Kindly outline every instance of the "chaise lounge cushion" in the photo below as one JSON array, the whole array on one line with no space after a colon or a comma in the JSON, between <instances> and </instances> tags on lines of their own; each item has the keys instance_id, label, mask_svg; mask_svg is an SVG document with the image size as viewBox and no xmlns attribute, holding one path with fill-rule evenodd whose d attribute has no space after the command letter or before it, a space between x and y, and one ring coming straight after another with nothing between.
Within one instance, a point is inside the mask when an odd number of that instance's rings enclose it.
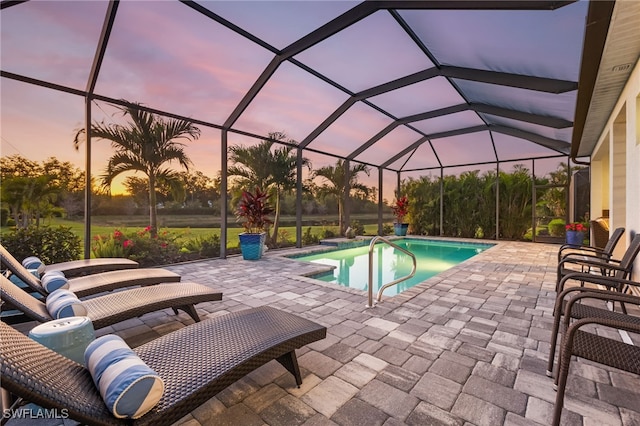
<instances>
[{"instance_id":1,"label":"chaise lounge cushion","mask_svg":"<svg viewBox=\"0 0 640 426\"><path fill-rule=\"evenodd\" d=\"M64 289L60 289L51 293L46 299L46 307L51 316L55 319L65 318L77 316L87 316L88 312L87 308L82 303L73 292Z\"/></svg>"},{"instance_id":2,"label":"chaise lounge cushion","mask_svg":"<svg viewBox=\"0 0 640 426\"><path fill-rule=\"evenodd\" d=\"M35 269L37 270L39 274L43 274L45 271L46 266L45 265L38 257L34 256L29 256L22 261L22 265L26 268L29 269Z\"/></svg>"},{"instance_id":3,"label":"chaise lounge cushion","mask_svg":"<svg viewBox=\"0 0 640 426\"><path fill-rule=\"evenodd\" d=\"M85 363L102 398L114 417L136 419L142 416L152 409L159 402L164 390L164 381L133 352L122 338L116 335L106 335L96 339L87 346L85 353Z\"/></svg>"},{"instance_id":4,"label":"chaise lounge cushion","mask_svg":"<svg viewBox=\"0 0 640 426\"><path fill-rule=\"evenodd\" d=\"M51 271L47 272L41 277L40 282L46 292L51 293L59 289L69 289L69 283L63 272L59 271Z\"/></svg>"}]
</instances>

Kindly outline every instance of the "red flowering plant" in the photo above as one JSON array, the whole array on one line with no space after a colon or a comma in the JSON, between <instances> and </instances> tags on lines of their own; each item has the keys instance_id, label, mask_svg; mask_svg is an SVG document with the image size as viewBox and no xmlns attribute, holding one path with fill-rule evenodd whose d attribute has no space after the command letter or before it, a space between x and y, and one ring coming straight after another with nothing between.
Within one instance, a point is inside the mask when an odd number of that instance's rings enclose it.
<instances>
[{"instance_id":1,"label":"red flowering plant","mask_svg":"<svg viewBox=\"0 0 640 426\"><path fill-rule=\"evenodd\" d=\"M392 208L394 214L396 218L396 223L403 223L404 218L408 213L409 202L406 196L401 197L397 198Z\"/></svg>"},{"instance_id":2,"label":"red flowering plant","mask_svg":"<svg viewBox=\"0 0 640 426\"><path fill-rule=\"evenodd\" d=\"M572 231L583 232L587 231L588 228L582 223L578 222L571 222L573 223L566 224L565 227L566 231Z\"/></svg>"},{"instance_id":3,"label":"red flowering plant","mask_svg":"<svg viewBox=\"0 0 640 426\"><path fill-rule=\"evenodd\" d=\"M106 235L95 235L91 246L94 257L123 257L138 261L143 266L148 266L162 264L174 263L180 259L180 249L176 241L178 236L172 234L165 230L161 231L155 236L151 236L151 227L147 227L139 231L123 231L116 229L113 233Z\"/></svg>"},{"instance_id":4,"label":"red flowering plant","mask_svg":"<svg viewBox=\"0 0 640 426\"><path fill-rule=\"evenodd\" d=\"M243 191L241 198L235 213L238 221L242 221L246 233L260 233L266 231L268 225L273 222L267 216L273 212L273 208L269 205L267 193L256 187L255 192Z\"/></svg>"}]
</instances>

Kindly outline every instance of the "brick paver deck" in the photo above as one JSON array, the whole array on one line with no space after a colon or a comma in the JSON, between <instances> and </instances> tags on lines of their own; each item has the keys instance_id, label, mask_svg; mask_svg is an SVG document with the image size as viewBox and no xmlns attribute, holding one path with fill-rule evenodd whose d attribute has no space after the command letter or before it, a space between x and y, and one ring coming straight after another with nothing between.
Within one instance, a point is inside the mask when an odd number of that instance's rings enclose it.
<instances>
[{"instance_id":1,"label":"brick paver deck","mask_svg":"<svg viewBox=\"0 0 640 426\"><path fill-rule=\"evenodd\" d=\"M496 246L398 296L383 299L383 303L371 309L365 308L366 294L303 277L319 267L282 257L283 252L270 252L260 261L245 261L238 257L171 266L171 270L183 275L183 281L195 281L223 291L223 301L196 306L202 317L220 315L233 311L266 304L313 320L328 327L328 337L297 352L304 381L297 389L291 375L273 361L240 380L177 423L185 425L456 425L550 425L555 398L552 382L545 374L552 318L558 245L500 242ZM562 421L568 425L640 425L640 377L581 360L573 362ZM103 329L99 333L117 332L135 346L192 322L188 316L166 310Z\"/></svg>"}]
</instances>

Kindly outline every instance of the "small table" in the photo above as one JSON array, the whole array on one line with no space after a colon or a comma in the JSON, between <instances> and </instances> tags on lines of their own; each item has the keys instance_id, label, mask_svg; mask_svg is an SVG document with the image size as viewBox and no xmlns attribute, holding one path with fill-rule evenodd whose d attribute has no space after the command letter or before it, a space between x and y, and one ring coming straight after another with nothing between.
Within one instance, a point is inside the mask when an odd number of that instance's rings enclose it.
<instances>
[{"instance_id":1,"label":"small table","mask_svg":"<svg viewBox=\"0 0 640 426\"><path fill-rule=\"evenodd\" d=\"M94 329L92 323L88 317L68 317L47 322L34 327L29 333L29 337L47 347L62 355L75 361L80 364L84 365L84 352L89 343L95 339Z\"/></svg>"}]
</instances>

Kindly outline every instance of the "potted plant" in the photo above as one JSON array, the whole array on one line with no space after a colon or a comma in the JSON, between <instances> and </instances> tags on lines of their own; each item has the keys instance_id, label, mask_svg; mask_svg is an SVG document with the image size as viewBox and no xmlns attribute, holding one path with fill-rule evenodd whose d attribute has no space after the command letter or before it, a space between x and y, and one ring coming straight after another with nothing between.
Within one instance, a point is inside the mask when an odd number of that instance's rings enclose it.
<instances>
[{"instance_id":1,"label":"potted plant","mask_svg":"<svg viewBox=\"0 0 640 426\"><path fill-rule=\"evenodd\" d=\"M242 196L236 211L236 215L239 221L243 221L245 232L239 235L242 255L245 260L256 260L261 258L266 236L266 227L272 222L267 216L274 211L269 204L267 193L256 187L254 193L247 191L242 191Z\"/></svg>"},{"instance_id":2,"label":"potted plant","mask_svg":"<svg viewBox=\"0 0 640 426\"><path fill-rule=\"evenodd\" d=\"M400 236L404 236L407 234L408 224L404 222L404 218L408 213L409 202L406 196L398 197L392 207L393 211L396 218L394 225L394 229L395 235Z\"/></svg>"},{"instance_id":3,"label":"potted plant","mask_svg":"<svg viewBox=\"0 0 640 426\"><path fill-rule=\"evenodd\" d=\"M566 243L575 246L579 246L583 245L584 237L584 233L587 229L582 223L576 222L567 224L565 227L566 229Z\"/></svg>"}]
</instances>

